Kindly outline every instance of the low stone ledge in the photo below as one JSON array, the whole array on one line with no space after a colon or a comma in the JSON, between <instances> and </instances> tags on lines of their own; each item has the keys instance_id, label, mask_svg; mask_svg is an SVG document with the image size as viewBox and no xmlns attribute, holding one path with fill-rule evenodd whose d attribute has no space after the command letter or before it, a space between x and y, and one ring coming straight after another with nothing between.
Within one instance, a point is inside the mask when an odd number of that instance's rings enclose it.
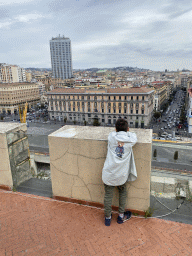
<instances>
[{"instance_id":1,"label":"low stone ledge","mask_svg":"<svg viewBox=\"0 0 192 256\"><path fill-rule=\"evenodd\" d=\"M53 194L55 197L68 198L71 200L82 200L83 202L87 202L103 204L104 196L104 188L102 180L102 170L107 152L107 141L109 133L114 130L114 128L108 127L97 127L75 126L65 126L48 136L49 144L50 162L52 185ZM128 197L126 205L126 209L131 209L135 211L142 212L146 211L150 205L150 185L151 163L152 134L152 130L146 129L129 129L137 134L138 142L133 148L138 177L136 181L128 183ZM115 188L114 198L112 204L116 207L118 207L118 194Z\"/></svg>"},{"instance_id":2,"label":"low stone ledge","mask_svg":"<svg viewBox=\"0 0 192 256\"><path fill-rule=\"evenodd\" d=\"M1 184L10 187L17 186L23 181L30 178L31 174L29 160L29 151L28 140L26 134L27 129L26 124L17 123L1 122L0 125L0 178ZM22 164L27 162L28 160L28 164Z\"/></svg>"}]
</instances>

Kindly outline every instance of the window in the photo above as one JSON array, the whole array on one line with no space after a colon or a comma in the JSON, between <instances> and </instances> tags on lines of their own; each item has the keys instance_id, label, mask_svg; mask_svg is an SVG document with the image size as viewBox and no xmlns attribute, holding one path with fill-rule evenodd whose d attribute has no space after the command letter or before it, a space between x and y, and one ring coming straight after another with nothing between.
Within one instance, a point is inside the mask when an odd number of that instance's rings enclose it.
<instances>
[{"instance_id":1,"label":"window","mask_svg":"<svg viewBox=\"0 0 192 256\"><path fill-rule=\"evenodd\" d=\"M109 113L111 113L111 109L109 107L108 112Z\"/></svg>"},{"instance_id":2,"label":"window","mask_svg":"<svg viewBox=\"0 0 192 256\"><path fill-rule=\"evenodd\" d=\"M126 109L124 109L124 113L126 113Z\"/></svg>"},{"instance_id":3,"label":"window","mask_svg":"<svg viewBox=\"0 0 192 256\"><path fill-rule=\"evenodd\" d=\"M142 96L142 100L144 100L144 96Z\"/></svg>"},{"instance_id":4,"label":"window","mask_svg":"<svg viewBox=\"0 0 192 256\"><path fill-rule=\"evenodd\" d=\"M125 97L125 101L127 99L126 95Z\"/></svg>"},{"instance_id":5,"label":"window","mask_svg":"<svg viewBox=\"0 0 192 256\"><path fill-rule=\"evenodd\" d=\"M110 101L110 96L108 98Z\"/></svg>"},{"instance_id":6,"label":"window","mask_svg":"<svg viewBox=\"0 0 192 256\"><path fill-rule=\"evenodd\" d=\"M133 100L133 96L131 96L131 100Z\"/></svg>"},{"instance_id":7,"label":"window","mask_svg":"<svg viewBox=\"0 0 192 256\"><path fill-rule=\"evenodd\" d=\"M116 98L116 96L114 96L114 101Z\"/></svg>"},{"instance_id":8,"label":"window","mask_svg":"<svg viewBox=\"0 0 192 256\"><path fill-rule=\"evenodd\" d=\"M137 100L139 100L139 96L137 96Z\"/></svg>"},{"instance_id":9,"label":"window","mask_svg":"<svg viewBox=\"0 0 192 256\"><path fill-rule=\"evenodd\" d=\"M136 110L136 114L138 114L138 110Z\"/></svg>"},{"instance_id":10,"label":"window","mask_svg":"<svg viewBox=\"0 0 192 256\"><path fill-rule=\"evenodd\" d=\"M121 100L121 96L119 96L119 100Z\"/></svg>"},{"instance_id":11,"label":"window","mask_svg":"<svg viewBox=\"0 0 192 256\"><path fill-rule=\"evenodd\" d=\"M121 109L119 109L119 113L121 113Z\"/></svg>"},{"instance_id":12,"label":"window","mask_svg":"<svg viewBox=\"0 0 192 256\"><path fill-rule=\"evenodd\" d=\"M142 114L144 114L144 110L142 108Z\"/></svg>"},{"instance_id":13,"label":"window","mask_svg":"<svg viewBox=\"0 0 192 256\"><path fill-rule=\"evenodd\" d=\"M133 114L133 110L131 108L131 114Z\"/></svg>"},{"instance_id":14,"label":"window","mask_svg":"<svg viewBox=\"0 0 192 256\"><path fill-rule=\"evenodd\" d=\"M102 109L102 113L104 113L104 109Z\"/></svg>"}]
</instances>

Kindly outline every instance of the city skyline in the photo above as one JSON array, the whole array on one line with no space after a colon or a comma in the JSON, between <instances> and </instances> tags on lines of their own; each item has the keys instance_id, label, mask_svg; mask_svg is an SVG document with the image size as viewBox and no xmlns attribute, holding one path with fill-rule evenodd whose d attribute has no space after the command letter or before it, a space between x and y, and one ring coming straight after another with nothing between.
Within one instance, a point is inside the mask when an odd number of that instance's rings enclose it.
<instances>
[{"instance_id":1,"label":"city skyline","mask_svg":"<svg viewBox=\"0 0 192 256\"><path fill-rule=\"evenodd\" d=\"M0 52L1 56L0 63L15 64L25 68L29 67L44 68L51 68L51 64L49 44L50 38L55 37L61 34L71 39L73 69L83 69L97 67L110 68L120 66L127 66L162 71L166 69L175 71L185 69L192 70L192 46L190 36L192 29L191 23L192 21L192 3L187 0L182 1L172 0L157 2L155 3L148 0L144 2L140 0L132 1L98 0L47 1L41 0L37 2L33 0L8 0L5 2L0 3L0 18L1 48Z\"/></svg>"}]
</instances>

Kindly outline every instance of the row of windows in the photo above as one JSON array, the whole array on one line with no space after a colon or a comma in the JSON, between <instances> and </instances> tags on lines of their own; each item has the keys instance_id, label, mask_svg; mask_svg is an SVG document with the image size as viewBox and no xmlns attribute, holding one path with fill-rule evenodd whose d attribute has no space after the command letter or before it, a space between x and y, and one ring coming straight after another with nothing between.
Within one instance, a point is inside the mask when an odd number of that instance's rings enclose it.
<instances>
[{"instance_id":1,"label":"row of windows","mask_svg":"<svg viewBox=\"0 0 192 256\"><path fill-rule=\"evenodd\" d=\"M128 99L132 100L136 99L134 100L145 100L145 96L105 96L105 99L110 100L128 100ZM101 99L104 99L104 96L84 96L77 96L77 99L86 99L86 98L87 97L87 99L93 99L96 100L101 98L100 97L102 98ZM61 97L64 99L75 99L75 96L72 96L68 95L70 96L52 96L48 99L51 100L49 99L60 98L61 100Z\"/></svg>"},{"instance_id":2,"label":"row of windows","mask_svg":"<svg viewBox=\"0 0 192 256\"><path fill-rule=\"evenodd\" d=\"M127 109L125 107L124 112L120 107L117 112L116 109L113 109L113 111L110 109L108 109L108 113L126 113L124 114L128 113ZM81 111L79 106L78 109L74 108L75 107L71 108L71 106L69 106L68 109L68 111L75 111L73 112L77 111L79 112ZM130 114L139 114L139 110L137 108L134 112L133 109L131 109L130 112ZM56 106L56 111L60 110L61 111L62 111L62 107L58 108L60 107ZM83 106L82 108L82 112L85 112L85 108ZM141 109L141 114L144 114L144 109ZM92 109L88 107L88 112L92 112L91 110ZM93 112L98 112L100 112L96 109L95 108ZM104 109L102 109L101 112L104 113L105 113ZM51 107L51 111L55 110L53 108L53 107ZM66 107L64 107L64 111L66 111Z\"/></svg>"},{"instance_id":3,"label":"row of windows","mask_svg":"<svg viewBox=\"0 0 192 256\"><path fill-rule=\"evenodd\" d=\"M74 102L69 101L67 102L69 107L72 103L73 106L75 106L77 102L77 106L80 106L80 102L81 103L83 107L86 103L87 102L81 102L77 101L79 102L73 101ZM133 108L135 106L137 108L139 108L139 103L130 103L130 107ZM109 108L113 107L114 108L115 108L117 103L108 103L107 106ZM117 107L118 106L120 107L124 105L124 107L127 107L128 105L128 103L118 103ZM60 105L62 105L62 101L55 101L55 106ZM99 103L98 102L94 102L94 105L95 107L99 105ZM104 102L101 102L101 107L104 108ZM89 107L91 104L91 102L88 101L87 104ZM50 102L51 106L53 106L53 101ZM66 103L64 100L63 103L64 107L66 104ZM142 108L144 108L144 103L141 104Z\"/></svg>"}]
</instances>

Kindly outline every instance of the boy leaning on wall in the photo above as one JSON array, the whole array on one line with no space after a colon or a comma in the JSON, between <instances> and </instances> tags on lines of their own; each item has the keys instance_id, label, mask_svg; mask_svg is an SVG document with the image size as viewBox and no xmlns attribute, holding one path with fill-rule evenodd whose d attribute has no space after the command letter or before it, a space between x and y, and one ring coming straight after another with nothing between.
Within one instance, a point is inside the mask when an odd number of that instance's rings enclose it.
<instances>
[{"instance_id":1,"label":"boy leaning on wall","mask_svg":"<svg viewBox=\"0 0 192 256\"><path fill-rule=\"evenodd\" d=\"M108 150L102 173L102 179L104 183L105 194L104 199L105 226L110 226L111 222L112 215L111 213L112 209L112 205L113 193L114 187L117 187L119 192L119 214L117 219L117 223L120 224L131 218L131 211L125 211L125 206L127 198L127 194L126 185L127 181L136 181L137 175L132 147L134 146L137 141L137 137L135 133L129 131L128 122L124 119L118 119L115 125L116 127L116 131L111 132L108 137Z\"/></svg>"}]
</instances>

